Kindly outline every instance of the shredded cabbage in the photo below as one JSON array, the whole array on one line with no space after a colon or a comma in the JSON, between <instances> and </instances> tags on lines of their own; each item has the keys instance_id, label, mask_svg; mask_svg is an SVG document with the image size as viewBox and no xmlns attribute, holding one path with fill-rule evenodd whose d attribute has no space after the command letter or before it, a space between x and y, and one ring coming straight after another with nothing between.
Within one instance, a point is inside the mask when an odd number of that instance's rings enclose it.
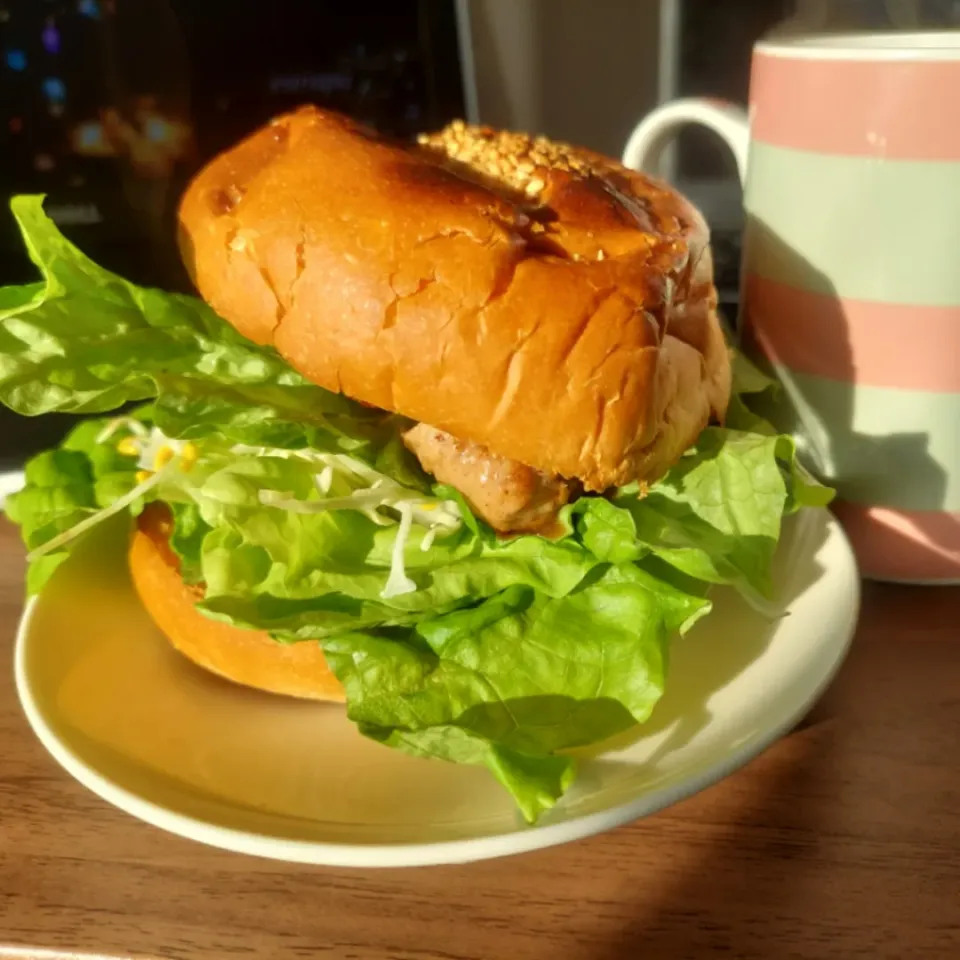
<instances>
[{"instance_id":1,"label":"shredded cabbage","mask_svg":"<svg viewBox=\"0 0 960 960\"><path fill-rule=\"evenodd\" d=\"M292 512L307 514L336 510L357 510L382 527L400 522L392 551L390 573L381 595L385 599L416 591L416 584L405 574L404 555L414 522L428 529L420 545L423 551L429 550L439 531L449 533L461 527L462 519L456 502L438 500L401 485L353 457L310 450L292 450L237 444L228 449L233 454L301 460L321 468L315 478L315 486L322 499L301 501L288 492L260 490L257 497L263 505ZM108 443L123 428L129 433L117 446L136 458L137 467L150 474L109 506L92 514L36 549L27 558L32 561L60 548L94 526L124 510L170 476L175 465L187 471L197 459L198 451L192 443L168 437L157 427L147 428L134 418L118 417L110 422L97 436L97 443ZM337 475L356 486L347 496L328 497ZM384 514L384 508L391 510L393 514Z\"/></svg>"},{"instance_id":2,"label":"shredded cabbage","mask_svg":"<svg viewBox=\"0 0 960 960\"><path fill-rule=\"evenodd\" d=\"M96 443L104 443L112 437L119 429L123 428L127 429L136 436L142 438L147 436L149 431L141 422L131 417L122 416L111 419L96 437Z\"/></svg>"},{"instance_id":3,"label":"shredded cabbage","mask_svg":"<svg viewBox=\"0 0 960 960\"><path fill-rule=\"evenodd\" d=\"M371 487L359 489L347 496L313 500L296 499L291 493L271 490L261 490L257 496L263 505L302 514L314 514L338 510L357 510L368 515L382 507L393 508L399 512L403 509L409 509L413 520L419 524L431 528L441 528L449 532L459 528L461 522L457 505L451 501L433 501L405 488L386 482L380 482ZM380 525L390 525L391 519L378 512L373 519Z\"/></svg>"},{"instance_id":4,"label":"shredded cabbage","mask_svg":"<svg viewBox=\"0 0 960 960\"><path fill-rule=\"evenodd\" d=\"M390 573L380 596L385 599L416 591L416 584L406 575L404 555L414 522L428 529L421 542L421 551L429 551L439 531L448 533L459 528L463 520L456 502L437 500L405 487L349 456L308 450L286 450L236 445L231 450L261 457L295 458L322 465L322 469L315 479L315 486L322 499L308 500L294 498L292 493L273 490L260 490L257 497L262 505L301 514L315 514L336 510L357 510L379 525L384 526L397 521L381 512L385 507L399 514L399 529L392 549ZM353 483L359 481L363 484L345 496L327 497L336 474Z\"/></svg>"},{"instance_id":5,"label":"shredded cabbage","mask_svg":"<svg viewBox=\"0 0 960 960\"><path fill-rule=\"evenodd\" d=\"M47 541L27 555L27 561L31 562L65 545L89 529L124 510L155 486L163 479L170 467L168 466L147 478L135 486L126 494L120 497L109 506L100 510L53 538Z\"/></svg>"},{"instance_id":6,"label":"shredded cabbage","mask_svg":"<svg viewBox=\"0 0 960 960\"><path fill-rule=\"evenodd\" d=\"M169 438L158 427L147 429L143 423L131 417L117 417L109 422L96 437L96 443L103 444L109 442L120 429L129 430L128 438L140 469L149 473L126 493L106 507L94 512L73 526L47 541L28 554L27 561L31 562L59 549L87 531L113 516L122 512L168 477L175 463L186 470L196 457L196 449L193 444Z\"/></svg>"},{"instance_id":7,"label":"shredded cabbage","mask_svg":"<svg viewBox=\"0 0 960 960\"><path fill-rule=\"evenodd\" d=\"M268 490L260 491L259 498L264 505L299 513L319 513L331 510L353 509L362 512L380 526L394 522L378 511L383 507L398 509L407 504L411 509L412 521L427 527L453 531L460 527L462 520L458 506L454 501L438 500L403 486L349 455L324 453L308 449L294 450L251 446L239 444L231 447L232 452L260 457L276 457L284 459L299 459L323 467L315 480L316 489L325 498L318 500L297 500L289 493ZM337 474L352 484L362 484L345 497L326 497Z\"/></svg>"},{"instance_id":8,"label":"shredded cabbage","mask_svg":"<svg viewBox=\"0 0 960 960\"><path fill-rule=\"evenodd\" d=\"M334 472L332 466L327 465L317 477L316 483L319 491L325 495L329 493L331 488Z\"/></svg>"},{"instance_id":9,"label":"shredded cabbage","mask_svg":"<svg viewBox=\"0 0 960 960\"><path fill-rule=\"evenodd\" d=\"M380 595L384 599L414 592L418 589L415 582L406 575L404 560L404 554L411 530L413 515L411 504L402 504L397 506L401 518L397 535L392 549L390 573L387 582Z\"/></svg>"}]
</instances>

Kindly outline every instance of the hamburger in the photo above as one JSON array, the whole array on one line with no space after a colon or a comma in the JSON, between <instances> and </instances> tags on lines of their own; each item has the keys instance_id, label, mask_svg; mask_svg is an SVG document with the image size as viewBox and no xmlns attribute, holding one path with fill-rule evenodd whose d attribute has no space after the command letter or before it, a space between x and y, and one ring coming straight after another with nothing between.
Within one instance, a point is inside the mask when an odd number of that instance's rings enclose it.
<instances>
[{"instance_id":1,"label":"hamburger","mask_svg":"<svg viewBox=\"0 0 960 960\"><path fill-rule=\"evenodd\" d=\"M555 803L573 781L576 748L593 748L647 719L663 691L670 639L709 611L709 586L731 585L759 604L771 595L769 567L785 514L830 498L797 464L790 438L778 435L750 405L770 384L729 347L719 320L707 224L677 190L585 148L459 122L409 143L389 140L339 114L308 107L278 118L211 161L192 181L179 204L179 245L198 297L138 287L95 265L57 232L37 197L15 197L11 205L43 282L0 293L0 400L26 416L56 411L111 416L83 419L61 445L28 463L26 488L6 504L29 548L28 590L38 592L89 529L114 515L127 516L130 576L147 612L179 652L230 681L294 697L345 702L361 733L415 755L488 766L531 822Z\"/></svg>"}]
</instances>

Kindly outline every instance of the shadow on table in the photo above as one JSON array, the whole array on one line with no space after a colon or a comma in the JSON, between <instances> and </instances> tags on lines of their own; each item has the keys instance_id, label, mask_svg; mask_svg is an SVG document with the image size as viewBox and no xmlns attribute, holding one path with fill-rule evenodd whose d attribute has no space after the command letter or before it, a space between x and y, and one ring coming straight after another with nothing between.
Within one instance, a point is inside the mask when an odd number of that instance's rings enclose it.
<instances>
[{"instance_id":1,"label":"shadow on table","mask_svg":"<svg viewBox=\"0 0 960 960\"><path fill-rule=\"evenodd\" d=\"M915 613L905 613L907 588L876 588L847 663L806 724L736 777L642 825L658 848L656 876L639 866L622 898L633 905L630 920L584 955L591 960L690 960L718 956L749 960L800 958L843 960L853 956L946 958L960 956L956 891L960 876L960 822L955 815L960 788L960 767L953 760L960 731L960 663L952 635L960 593L913 589Z\"/></svg>"},{"instance_id":2,"label":"shadow on table","mask_svg":"<svg viewBox=\"0 0 960 960\"><path fill-rule=\"evenodd\" d=\"M764 758L741 782L740 791L750 794L734 803L700 805L712 817L698 827L691 824L683 833L688 838L702 832L705 839L694 847L694 856L685 859L694 841L686 840L678 853L685 858L668 875L661 890L646 889L636 900L636 920L591 953L592 960L632 960L636 958L691 960L713 955L756 960L792 955L787 940L777 941L791 921L784 919L798 909L792 906L820 869L814 855L823 810L820 804L796 802L808 791L807 783L818 778L817 768L824 762L823 746L829 739L831 722L825 720L793 735L788 749L780 748L775 764ZM728 865L731 860L742 867L734 876Z\"/></svg>"}]
</instances>

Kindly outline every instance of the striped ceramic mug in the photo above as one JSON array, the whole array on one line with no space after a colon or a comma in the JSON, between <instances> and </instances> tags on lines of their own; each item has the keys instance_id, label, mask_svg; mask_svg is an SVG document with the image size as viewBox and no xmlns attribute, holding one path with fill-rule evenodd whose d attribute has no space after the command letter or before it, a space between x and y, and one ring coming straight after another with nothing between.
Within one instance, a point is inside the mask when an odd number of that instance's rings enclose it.
<instances>
[{"instance_id":1,"label":"striped ceramic mug","mask_svg":"<svg viewBox=\"0 0 960 960\"><path fill-rule=\"evenodd\" d=\"M839 491L836 511L855 546L864 575L877 579L929 583L960 582L960 34L835 35L764 40L754 48L749 111L718 101L682 100L661 106L635 129L624 153L625 164L641 169L681 126L695 122L713 129L733 149L744 186L746 220L739 329L745 350L758 349L782 380L796 435L812 469Z\"/></svg>"}]
</instances>

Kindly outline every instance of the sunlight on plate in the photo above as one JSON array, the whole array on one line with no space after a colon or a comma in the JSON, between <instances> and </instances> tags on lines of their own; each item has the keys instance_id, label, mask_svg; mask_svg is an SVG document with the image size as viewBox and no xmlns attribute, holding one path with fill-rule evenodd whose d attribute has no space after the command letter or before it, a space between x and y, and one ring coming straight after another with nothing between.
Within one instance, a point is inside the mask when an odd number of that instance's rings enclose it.
<instances>
[{"instance_id":1,"label":"sunlight on plate","mask_svg":"<svg viewBox=\"0 0 960 960\"><path fill-rule=\"evenodd\" d=\"M667 692L647 725L600 756L584 758L576 786L559 806L532 829L521 822L510 799L485 771L408 757L360 737L340 706L292 701L240 688L200 671L174 651L150 623L130 588L116 529L101 531L88 539L26 615L17 644L17 683L31 726L57 760L81 782L112 803L157 826L211 844L258 855L318 863L389 866L470 860L530 850L597 832L657 810L712 783L743 764L802 717L840 665L852 634L858 607L858 577L846 540L827 513L808 511L789 523L777 560L777 581L787 615L770 622L752 611L729 590L715 591L715 612L674 645Z\"/></svg>"}]
</instances>

